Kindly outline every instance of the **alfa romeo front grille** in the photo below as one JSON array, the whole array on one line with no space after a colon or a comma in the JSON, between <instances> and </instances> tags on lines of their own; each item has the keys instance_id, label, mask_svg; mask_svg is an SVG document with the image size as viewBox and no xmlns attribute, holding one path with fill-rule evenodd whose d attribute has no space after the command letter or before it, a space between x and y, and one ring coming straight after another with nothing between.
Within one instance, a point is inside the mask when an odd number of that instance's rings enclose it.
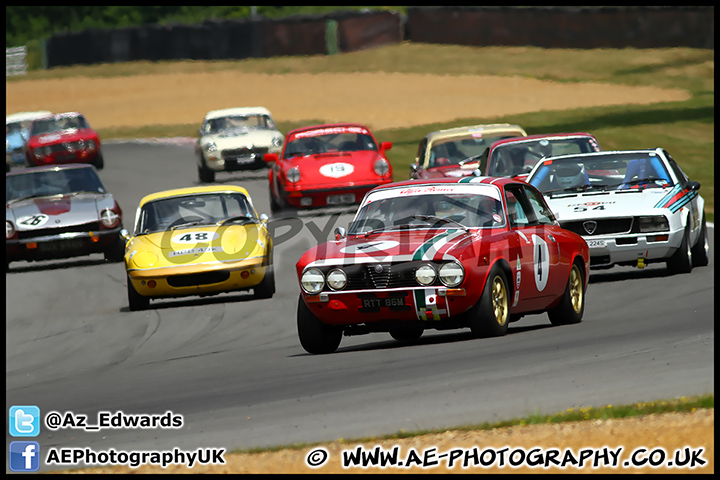
<instances>
[{"instance_id":1,"label":"alfa romeo front grille","mask_svg":"<svg viewBox=\"0 0 720 480\"><path fill-rule=\"evenodd\" d=\"M437 271L441 263L422 261L414 261L416 262L370 264L346 266L340 267L346 274L348 278L348 283L344 290L366 290L392 288L411 288L420 286L415 278L415 269L421 265L431 263ZM432 285L440 285L438 280ZM327 274L330 269L325 272ZM378 268L379 265L382 269Z\"/></svg>"}]
</instances>

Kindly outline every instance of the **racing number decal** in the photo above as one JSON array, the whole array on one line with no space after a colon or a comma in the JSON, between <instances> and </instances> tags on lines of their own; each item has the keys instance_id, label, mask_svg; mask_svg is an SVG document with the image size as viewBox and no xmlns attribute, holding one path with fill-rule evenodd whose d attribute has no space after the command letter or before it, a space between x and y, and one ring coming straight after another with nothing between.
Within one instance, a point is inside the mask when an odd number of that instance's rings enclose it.
<instances>
[{"instance_id":1,"label":"racing number decal","mask_svg":"<svg viewBox=\"0 0 720 480\"><path fill-rule=\"evenodd\" d=\"M201 232L185 232L172 238L172 243L190 244L201 243L205 243L209 242L218 238L218 232L211 232L203 231Z\"/></svg>"},{"instance_id":2,"label":"racing number decal","mask_svg":"<svg viewBox=\"0 0 720 480\"><path fill-rule=\"evenodd\" d=\"M49 216L45 214L37 214L33 215L29 215L23 217L18 220L18 224L30 228L34 228L39 227L45 224L48 220Z\"/></svg>"},{"instance_id":3,"label":"racing number decal","mask_svg":"<svg viewBox=\"0 0 720 480\"><path fill-rule=\"evenodd\" d=\"M547 284L549 273L549 251L547 243L540 237L536 235L532 235L533 249L533 261L535 282L538 291L543 291Z\"/></svg>"},{"instance_id":4,"label":"racing number decal","mask_svg":"<svg viewBox=\"0 0 720 480\"><path fill-rule=\"evenodd\" d=\"M584 212L588 210L588 206L575 206L573 210L575 212ZM605 209L604 205L593 206L592 210L605 210Z\"/></svg>"}]
</instances>

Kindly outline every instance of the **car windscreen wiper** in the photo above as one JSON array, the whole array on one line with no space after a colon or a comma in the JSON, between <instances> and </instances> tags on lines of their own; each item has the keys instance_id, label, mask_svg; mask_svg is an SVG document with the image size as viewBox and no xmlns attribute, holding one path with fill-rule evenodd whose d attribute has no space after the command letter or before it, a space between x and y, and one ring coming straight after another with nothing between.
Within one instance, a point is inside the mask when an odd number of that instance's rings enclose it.
<instances>
[{"instance_id":1,"label":"car windscreen wiper","mask_svg":"<svg viewBox=\"0 0 720 480\"><path fill-rule=\"evenodd\" d=\"M373 234L395 228L398 229L408 229L413 227L417 225L405 224L399 225L390 225L382 227L377 228L364 233L365 238ZM358 235L363 233L356 233L352 232L351 234Z\"/></svg>"},{"instance_id":2,"label":"car windscreen wiper","mask_svg":"<svg viewBox=\"0 0 720 480\"><path fill-rule=\"evenodd\" d=\"M428 222L432 221L436 223L448 223L456 225L461 228L466 232L470 232L469 231L468 227L457 221L449 218L443 217L439 217L431 215L412 215L412 217L419 220Z\"/></svg>"},{"instance_id":3,"label":"car windscreen wiper","mask_svg":"<svg viewBox=\"0 0 720 480\"><path fill-rule=\"evenodd\" d=\"M193 221L180 224L172 226L170 230L175 230L175 229L198 225L200 224L207 223L205 220L195 220L197 221Z\"/></svg>"},{"instance_id":4,"label":"car windscreen wiper","mask_svg":"<svg viewBox=\"0 0 720 480\"><path fill-rule=\"evenodd\" d=\"M217 226L221 226L227 223L243 221L244 222L250 222L257 223L258 219L244 215L238 215L236 216L230 217L222 220L216 223Z\"/></svg>"},{"instance_id":5,"label":"car windscreen wiper","mask_svg":"<svg viewBox=\"0 0 720 480\"><path fill-rule=\"evenodd\" d=\"M555 193L574 193L587 191L590 187L590 185L580 185L582 186L571 187L559 189L547 190L542 193L546 195L551 195Z\"/></svg>"},{"instance_id":6,"label":"car windscreen wiper","mask_svg":"<svg viewBox=\"0 0 720 480\"><path fill-rule=\"evenodd\" d=\"M64 195L60 193L54 193L52 194L37 194L25 196L14 199L11 200L7 202L7 206L8 205L21 201L34 198L50 197L55 196Z\"/></svg>"}]
</instances>

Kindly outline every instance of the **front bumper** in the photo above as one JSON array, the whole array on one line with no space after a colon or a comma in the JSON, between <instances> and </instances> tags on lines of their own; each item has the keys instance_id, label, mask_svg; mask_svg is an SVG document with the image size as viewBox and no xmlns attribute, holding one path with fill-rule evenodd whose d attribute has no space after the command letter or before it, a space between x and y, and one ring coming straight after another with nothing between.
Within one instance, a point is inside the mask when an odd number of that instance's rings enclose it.
<instances>
[{"instance_id":1,"label":"front bumper","mask_svg":"<svg viewBox=\"0 0 720 480\"><path fill-rule=\"evenodd\" d=\"M204 155L205 161L205 165L210 169L216 172L227 172L247 170L254 170L266 168L267 164L264 160L264 154L269 152L280 153L280 147L269 147L257 146L251 149L238 148L236 149L226 149L221 151L209 152L205 151Z\"/></svg>"},{"instance_id":2,"label":"front bumper","mask_svg":"<svg viewBox=\"0 0 720 480\"><path fill-rule=\"evenodd\" d=\"M264 256L240 261L224 262L143 269L130 269L127 271L130 281L138 294L151 298L165 298L248 290L260 284L268 273L272 272L272 265L266 265Z\"/></svg>"},{"instance_id":3,"label":"front bumper","mask_svg":"<svg viewBox=\"0 0 720 480\"><path fill-rule=\"evenodd\" d=\"M340 186L329 188L303 188L282 190L281 194L288 205L297 208L313 208L320 207L357 204L361 202L366 193L378 186L393 182L392 179L385 181L380 181L359 185Z\"/></svg>"},{"instance_id":4,"label":"front bumper","mask_svg":"<svg viewBox=\"0 0 720 480\"><path fill-rule=\"evenodd\" d=\"M6 256L8 261L18 261L23 260L28 261L64 258L89 255L95 253L103 253L114 246L120 237L121 226L113 229L94 231L60 233L52 235L6 240Z\"/></svg>"},{"instance_id":5,"label":"front bumper","mask_svg":"<svg viewBox=\"0 0 720 480\"><path fill-rule=\"evenodd\" d=\"M303 298L311 312L323 322L330 325L347 326L366 324L402 322L420 322L427 328L442 328L442 323L464 313L479 300L463 288L427 287L325 292L315 295L302 292Z\"/></svg>"},{"instance_id":6,"label":"front bumper","mask_svg":"<svg viewBox=\"0 0 720 480\"><path fill-rule=\"evenodd\" d=\"M607 236L583 236L589 246L590 260L590 268L607 268L617 265L636 265L639 259L643 259L644 263L658 262L667 260L681 245L684 233L684 229L671 232L664 232ZM602 244L597 247L597 243Z\"/></svg>"},{"instance_id":7,"label":"front bumper","mask_svg":"<svg viewBox=\"0 0 720 480\"><path fill-rule=\"evenodd\" d=\"M63 151L53 153L42 157L39 159L34 155L29 158L36 166L61 164L84 163L90 163L94 161L99 154L99 149L93 150Z\"/></svg>"}]
</instances>

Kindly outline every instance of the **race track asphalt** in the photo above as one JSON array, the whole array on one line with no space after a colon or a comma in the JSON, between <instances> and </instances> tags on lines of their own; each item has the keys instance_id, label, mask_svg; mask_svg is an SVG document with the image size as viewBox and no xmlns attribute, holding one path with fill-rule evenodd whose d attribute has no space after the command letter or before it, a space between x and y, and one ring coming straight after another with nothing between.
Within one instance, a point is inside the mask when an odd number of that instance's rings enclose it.
<instances>
[{"instance_id":1,"label":"race track asphalt","mask_svg":"<svg viewBox=\"0 0 720 480\"><path fill-rule=\"evenodd\" d=\"M553 413L571 408L650 401L714 392L714 227L709 229L711 244L710 265L683 275L669 275L662 264L640 270L627 267L592 272L583 322L575 326L553 327L545 315L532 315L512 324L505 338L473 339L468 330L427 332L412 345L398 343L386 334L345 337L335 355L307 355L297 340L295 317L299 290L294 267L301 254L315 243L314 230L330 232L335 225L347 227L352 215L347 210L338 217L326 212L303 216L302 228L294 232L290 222L271 220L276 237L275 262L277 293L271 300L254 300L249 293L155 301L147 311L128 311L123 263L105 264L102 255L36 263L14 262L6 278L6 409L14 405L38 405L43 415L52 411L88 415L88 424L96 424L98 411L161 415L168 411L184 416L181 429L108 429L92 432L69 428L53 431L43 427L36 440L44 450L53 447L89 447L95 450L187 450L210 447L231 449L327 441L496 421L537 413ZM198 184L193 150L189 146L119 143L105 145L105 168L99 175L123 207L125 226L131 229L139 199L150 192ZM246 186L259 212L270 214L266 172L218 173L217 182ZM7 444L17 439L6 433Z\"/></svg>"}]
</instances>

